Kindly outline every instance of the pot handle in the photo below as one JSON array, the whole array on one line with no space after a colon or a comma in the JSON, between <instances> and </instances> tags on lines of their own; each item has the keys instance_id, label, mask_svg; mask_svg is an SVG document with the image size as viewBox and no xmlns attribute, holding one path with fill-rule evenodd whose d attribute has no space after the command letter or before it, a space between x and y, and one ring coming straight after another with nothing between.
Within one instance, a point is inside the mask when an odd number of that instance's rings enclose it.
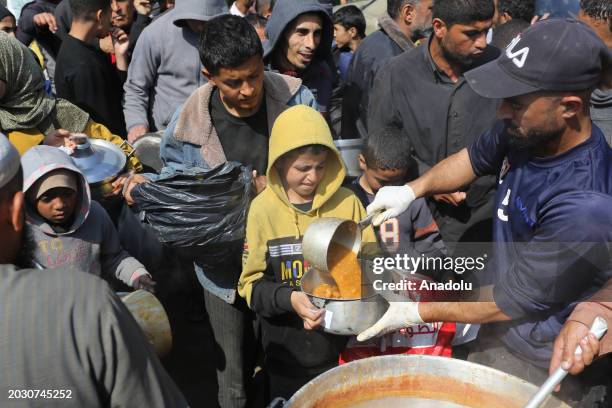
<instances>
[{"instance_id":1,"label":"pot handle","mask_svg":"<svg viewBox=\"0 0 612 408\"><path fill-rule=\"evenodd\" d=\"M319 307L317 308L323 309L325 306L327 302L325 299L312 296L310 296L310 299L314 306Z\"/></svg>"},{"instance_id":2,"label":"pot handle","mask_svg":"<svg viewBox=\"0 0 612 408\"><path fill-rule=\"evenodd\" d=\"M135 149L133 145L126 140L123 140L123 141L119 147L125 152L127 153L126 155L129 160L135 153ZM123 148L127 147L130 149L125 149ZM129 153L126 152L129 151Z\"/></svg>"}]
</instances>

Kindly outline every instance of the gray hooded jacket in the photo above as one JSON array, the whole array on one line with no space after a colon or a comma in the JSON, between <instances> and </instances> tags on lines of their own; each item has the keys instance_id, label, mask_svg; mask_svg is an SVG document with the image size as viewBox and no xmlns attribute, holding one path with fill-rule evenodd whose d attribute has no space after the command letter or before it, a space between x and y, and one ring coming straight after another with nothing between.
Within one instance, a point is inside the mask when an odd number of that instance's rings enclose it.
<instances>
[{"instance_id":1,"label":"gray hooded jacket","mask_svg":"<svg viewBox=\"0 0 612 408\"><path fill-rule=\"evenodd\" d=\"M608 144L612 145L612 89L604 90L600 89L596 89L591 96L591 106L590 111L592 120L603 132Z\"/></svg>"},{"instance_id":2,"label":"gray hooded jacket","mask_svg":"<svg viewBox=\"0 0 612 408\"><path fill-rule=\"evenodd\" d=\"M332 70L329 64L332 60L331 47L333 36L333 24L327 7L316 0L278 0L274 7L274 11L267 24L266 31L268 41L265 45L264 54L264 60L270 70L279 72L283 74L290 74L281 70L273 64L273 56L274 50L280 47L287 27L299 16L306 13L316 13L321 16L323 23L322 37L313 60L306 70L299 75L302 82L315 96L319 111L324 112L328 111L332 93L334 79Z\"/></svg>"},{"instance_id":3,"label":"gray hooded jacket","mask_svg":"<svg viewBox=\"0 0 612 408\"><path fill-rule=\"evenodd\" d=\"M205 83L206 79L201 72L202 68L198 52L199 35L187 27L185 20L207 21L218 15L227 13L228 9L224 0L177 0L175 8L163 14L144 29L135 47L124 87L125 93L124 112L127 130L137 125L147 125L150 131L165 129L177 107L183 103L190 94Z\"/></svg>"},{"instance_id":4,"label":"gray hooded jacket","mask_svg":"<svg viewBox=\"0 0 612 408\"><path fill-rule=\"evenodd\" d=\"M104 209L96 202L91 200L89 187L84 176L67 154L58 148L42 145L31 148L21 158L24 175L24 183L23 190L26 195L35 182L49 172L59 169L66 169L77 173L79 187L77 204L72 224L66 232L56 233L46 219L42 218L31 203L26 202L26 218L36 244L33 257L35 261L46 268L69 266L99 276L107 276L111 274L130 286L133 280L147 272L143 265L121 248L115 227Z\"/></svg>"}]
</instances>

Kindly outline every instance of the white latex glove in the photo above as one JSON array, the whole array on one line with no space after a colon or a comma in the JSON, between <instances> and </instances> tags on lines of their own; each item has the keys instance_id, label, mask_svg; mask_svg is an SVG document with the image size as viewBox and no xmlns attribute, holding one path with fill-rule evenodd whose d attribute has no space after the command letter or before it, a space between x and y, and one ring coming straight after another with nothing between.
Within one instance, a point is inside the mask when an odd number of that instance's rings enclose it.
<instances>
[{"instance_id":1,"label":"white latex glove","mask_svg":"<svg viewBox=\"0 0 612 408\"><path fill-rule=\"evenodd\" d=\"M372 326L361 333L357 336L357 340L361 342L413 325L425 323L420 316L418 309L419 302L404 301L402 302L390 302L389 307L385 314Z\"/></svg>"},{"instance_id":2,"label":"white latex glove","mask_svg":"<svg viewBox=\"0 0 612 408\"><path fill-rule=\"evenodd\" d=\"M390 186L382 187L377 193L374 200L367 208L367 213L369 214L383 210L387 210L378 215L373 218L373 225L378 226L389 219L395 218L407 210L410 205L415 199L415 194L411 187L407 185L402 186Z\"/></svg>"}]
</instances>

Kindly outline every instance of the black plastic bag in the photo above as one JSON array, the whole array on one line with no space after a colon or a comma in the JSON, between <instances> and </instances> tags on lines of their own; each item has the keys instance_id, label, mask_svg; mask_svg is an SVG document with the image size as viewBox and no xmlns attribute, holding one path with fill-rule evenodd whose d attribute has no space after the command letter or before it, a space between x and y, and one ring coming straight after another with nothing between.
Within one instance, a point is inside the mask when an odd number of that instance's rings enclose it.
<instances>
[{"instance_id":1,"label":"black plastic bag","mask_svg":"<svg viewBox=\"0 0 612 408\"><path fill-rule=\"evenodd\" d=\"M201 253L202 247L207 247L239 242L245 238L246 215L252 196L252 169L235 162L228 162L211 170L176 174L156 182L144 183L135 187L131 194L140 209L144 211L146 220L156 232L161 243L177 248L195 249L194 253Z\"/></svg>"}]
</instances>

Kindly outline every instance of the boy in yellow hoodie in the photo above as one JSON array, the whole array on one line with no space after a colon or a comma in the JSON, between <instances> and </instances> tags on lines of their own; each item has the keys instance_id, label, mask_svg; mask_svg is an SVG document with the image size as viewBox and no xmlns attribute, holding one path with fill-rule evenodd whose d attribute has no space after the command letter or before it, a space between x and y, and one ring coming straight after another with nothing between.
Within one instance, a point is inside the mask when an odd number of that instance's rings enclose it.
<instances>
[{"instance_id":1,"label":"boy in yellow hoodie","mask_svg":"<svg viewBox=\"0 0 612 408\"><path fill-rule=\"evenodd\" d=\"M299 105L288 109L276 119L270 136L267 173L268 183L266 189L253 200L248 215L243 267L238 287L239 294L246 299L249 306L260 317L262 341L266 357L265 367L269 377L269 398L289 397L308 381L338 364L338 358L346 343L347 338L328 334L315 329L322 323L323 311L316 308L300 289L300 280L307 267L302 256L301 242L305 231L313 220L323 217L337 217L358 221L366 214L358 198L349 190L341 187L345 174L345 168L333 142L329 128L322 116L310 107ZM363 233L363 242L375 242L374 231L369 227Z\"/></svg>"}]
</instances>

